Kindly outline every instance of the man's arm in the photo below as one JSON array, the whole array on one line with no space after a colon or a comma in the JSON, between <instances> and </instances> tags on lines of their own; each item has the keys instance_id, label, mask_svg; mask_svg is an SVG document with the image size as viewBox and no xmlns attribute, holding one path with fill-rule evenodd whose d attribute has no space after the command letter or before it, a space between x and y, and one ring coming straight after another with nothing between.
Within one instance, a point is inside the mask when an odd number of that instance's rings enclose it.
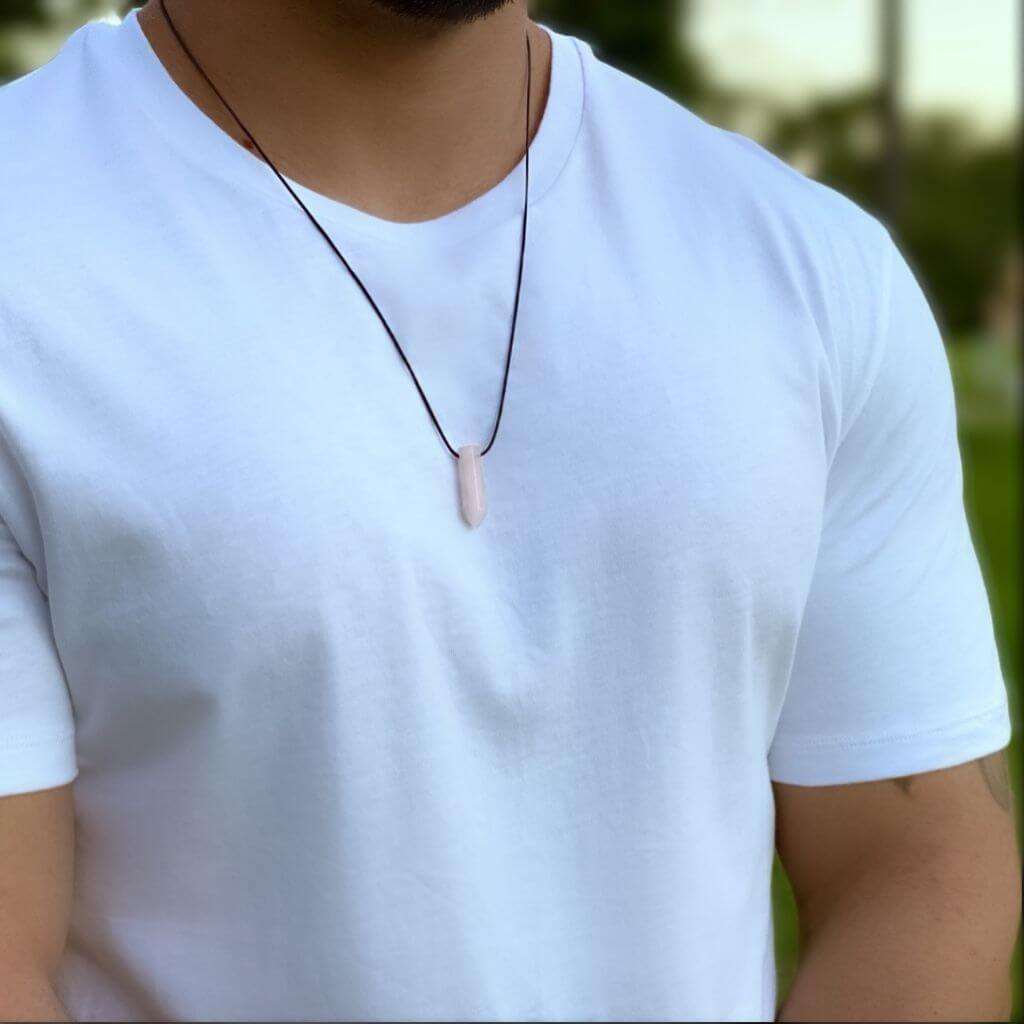
<instances>
[{"instance_id":1,"label":"man's arm","mask_svg":"<svg viewBox=\"0 0 1024 1024\"><path fill-rule=\"evenodd\" d=\"M800 921L801 955L796 977L778 1017L779 1021L1008 1021L1011 997L1010 962L1021 915L1021 872L1004 751L953 767L895 779L843 785L803 786L775 783L777 850L794 889Z\"/></svg>"},{"instance_id":2,"label":"man's arm","mask_svg":"<svg viewBox=\"0 0 1024 1024\"><path fill-rule=\"evenodd\" d=\"M55 994L54 981L66 940L71 906L74 824L71 785L0 798L0 1021L68 1021L68 1017Z\"/></svg>"}]
</instances>

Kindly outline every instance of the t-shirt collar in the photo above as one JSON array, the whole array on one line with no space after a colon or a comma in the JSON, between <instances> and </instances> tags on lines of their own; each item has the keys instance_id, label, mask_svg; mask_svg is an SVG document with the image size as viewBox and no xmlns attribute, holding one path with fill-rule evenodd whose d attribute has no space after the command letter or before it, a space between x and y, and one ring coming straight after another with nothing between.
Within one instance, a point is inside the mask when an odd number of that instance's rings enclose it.
<instances>
[{"instance_id":1,"label":"t-shirt collar","mask_svg":"<svg viewBox=\"0 0 1024 1024\"><path fill-rule=\"evenodd\" d=\"M127 93L144 109L172 145L189 161L201 163L205 171L225 177L236 187L259 190L269 197L298 208L271 170L208 117L176 84L151 46L133 9L116 30L117 68L132 78ZM458 208L431 220L407 223L386 220L328 197L287 178L291 186L319 220L367 236L413 242L450 240L485 229L510 217L518 217L522 206L523 160L490 190ZM576 39L544 27L552 41L552 64L547 103L530 148L530 189L531 207L549 190L570 157L582 123L584 98L583 59Z\"/></svg>"}]
</instances>

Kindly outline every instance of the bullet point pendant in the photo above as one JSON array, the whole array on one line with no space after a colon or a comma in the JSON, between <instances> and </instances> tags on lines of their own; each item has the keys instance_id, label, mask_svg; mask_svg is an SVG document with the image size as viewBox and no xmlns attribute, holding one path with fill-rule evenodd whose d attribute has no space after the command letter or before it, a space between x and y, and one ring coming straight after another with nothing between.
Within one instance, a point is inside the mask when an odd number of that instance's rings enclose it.
<instances>
[{"instance_id":1,"label":"bullet point pendant","mask_svg":"<svg viewBox=\"0 0 1024 1024\"><path fill-rule=\"evenodd\" d=\"M482 458L479 445L464 445L458 449L457 467L461 510L465 522L471 527L475 527L483 520L486 510L486 499L484 487Z\"/></svg>"}]
</instances>

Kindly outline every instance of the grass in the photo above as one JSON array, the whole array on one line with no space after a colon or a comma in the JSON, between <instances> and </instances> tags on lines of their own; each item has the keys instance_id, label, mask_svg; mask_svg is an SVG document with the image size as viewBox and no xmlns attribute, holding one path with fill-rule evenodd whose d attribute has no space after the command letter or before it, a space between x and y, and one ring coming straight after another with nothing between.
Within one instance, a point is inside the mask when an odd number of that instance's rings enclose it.
<instances>
[{"instance_id":1,"label":"grass","mask_svg":"<svg viewBox=\"0 0 1024 1024\"><path fill-rule=\"evenodd\" d=\"M972 384L971 355L966 346L950 353L957 393L961 432L960 442L964 472L964 497L973 538L988 591L1010 701L1014 732L1009 749L1011 780L1014 788L1019 839L1024 850L1024 774L1021 769L1022 721L1020 607L1020 541L1018 525L1020 512L1020 435L1015 410L992 416L992 404ZM773 875L773 888L779 1004L784 1000L796 970L798 954L798 931L796 910L789 882L776 857ZM1024 1021L1024 1002L1022 936L1018 936L1013 965L1014 993L1011 1021Z\"/></svg>"}]
</instances>

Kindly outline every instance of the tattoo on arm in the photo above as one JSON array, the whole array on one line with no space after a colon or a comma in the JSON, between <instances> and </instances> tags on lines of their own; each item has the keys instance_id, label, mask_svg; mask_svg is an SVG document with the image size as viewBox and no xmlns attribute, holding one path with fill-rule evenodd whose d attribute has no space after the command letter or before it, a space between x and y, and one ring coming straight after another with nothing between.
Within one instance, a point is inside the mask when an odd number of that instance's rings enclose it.
<instances>
[{"instance_id":1,"label":"tattoo on arm","mask_svg":"<svg viewBox=\"0 0 1024 1024\"><path fill-rule=\"evenodd\" d=\"M916 776L914 774L901 777L896 777L889 780L892 782L905 793L909 793L912 782Z\"/></svg>"},{"instance_id":2,"label":"tattoo on arm","mask_svg":"<svg viewBox=\"0 0 1024 1024\"><path fill-rule=\"evenodd\" d=\"M1005 749L975 760L974 763L978 768L992 797L1005 812L1011 813L1011 797ZM916 777L914 774L890 779L903 793L909 794L912 783Z\"/></svg>"},{"instance_id":3,"label":"tattoo on arm","mask_svg":"<svg viewBox=\"0 0 1024 1024\"><path fill-rule=\"evenodd\" d=\"M1007 763L1005 750L1000 750L985 757L977 759L976 763L984 778L990 793L1002 809L1010 814L1011 809L1011 794L1009 784Z\"/></svg>"}]
</instances>

